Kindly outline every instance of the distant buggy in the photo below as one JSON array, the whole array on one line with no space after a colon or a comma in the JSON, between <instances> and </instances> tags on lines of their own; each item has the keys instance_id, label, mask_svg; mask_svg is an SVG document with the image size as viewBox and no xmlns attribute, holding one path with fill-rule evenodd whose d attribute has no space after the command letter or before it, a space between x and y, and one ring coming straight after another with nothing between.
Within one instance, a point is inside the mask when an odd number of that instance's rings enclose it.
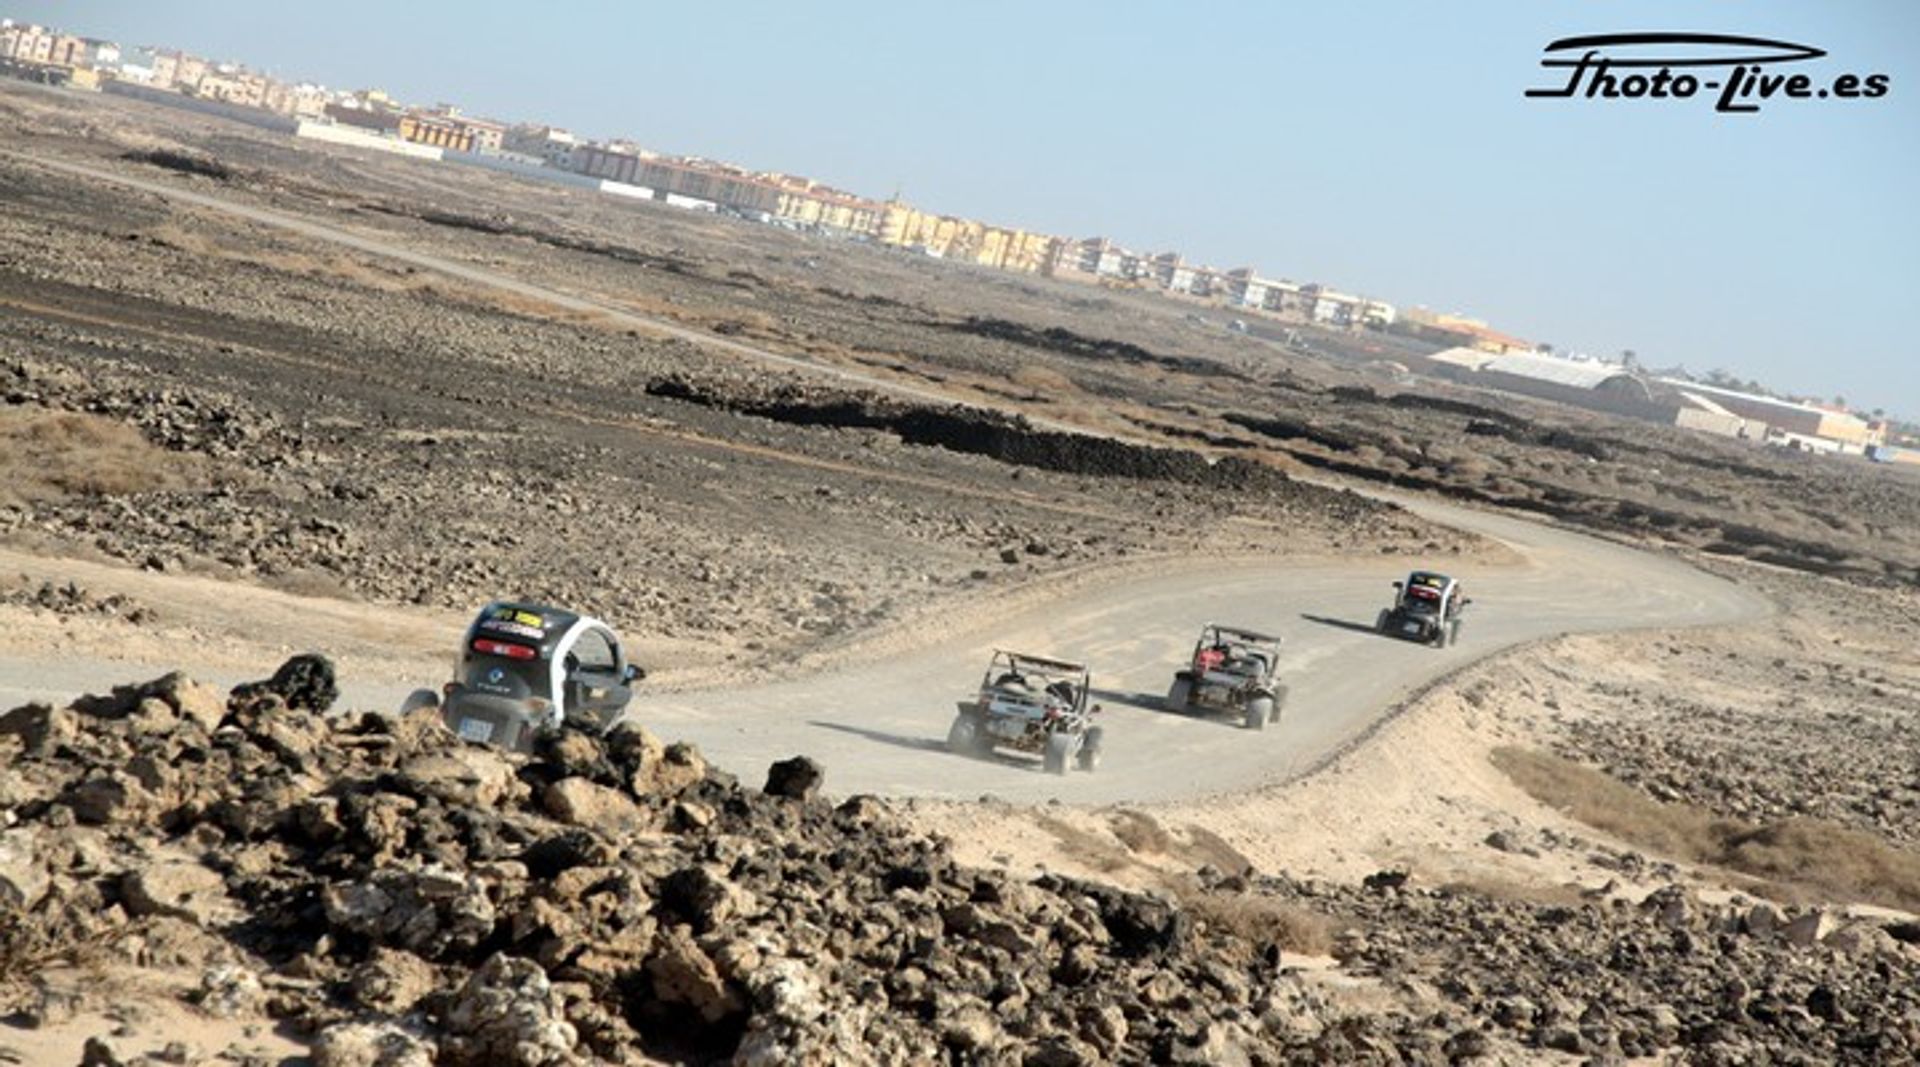
<instances>
[{"instance_id":1,"label":"distant buggy","mask_svg":"<svg viewBox=\"0 0 1920 1067\"><path fill-rule=\"evenodd\" d=\"M645 676L644 670L628 662L612 629L599 620L548 606L514 602L494 602L483 608L465 632L453 679L437 694L430 690L415 691L405 708L438 707L446 725L463 738L518 751L531 751L536 733L543 728L572 728L603 734L624 718L633 683Z\"/></svg>"},{"instance_id":2,"label":"distant buggy","mask_svg":"<svg viewBox=\"0 0 1920 1067\"><path fill-rule=\"evenodd\" d=\"M1046 772L1064 775L1071 764L1092 772L1100 762L1103 731L1092 722L1101 709L1090 705L1090 673L1086 665L1035 655L995 650L975 700L961 702L948 736L948 748L957 753L984 757L999 748L1041 754Z\"/></svg>"},{"instance_id":3,"label":"distant buggy","mask_svg":"<svg viewBox=\"0 0 1920 1067\"><path fill-rule=\"evenodd\" d=\"M1230 711L1251 730L1262 730L1269 723L1278 721L1286 690L1275 682L1280 646L1280 638L1243 628L1210 623L1203 627L1188 666L1177 672L1166 699L1168 709L1182 713Z\"/></svg>"},{"instance_id":4,"label":"distant buggy","mask_svg":"<svg viewBox=\"0 0 1920 1067\"><path fill-rule=\"evenodd\" d=\"M1406 580L1393 582L1396 592L1393 606L1379 614L1375 628L1384 635L1418 641L1442 648L1458 642L1461 625L1461 611L1472 601L1465 596L1461 583L1451 577L1434 572L1414 571Z\"/></svg>"}]
</instances>

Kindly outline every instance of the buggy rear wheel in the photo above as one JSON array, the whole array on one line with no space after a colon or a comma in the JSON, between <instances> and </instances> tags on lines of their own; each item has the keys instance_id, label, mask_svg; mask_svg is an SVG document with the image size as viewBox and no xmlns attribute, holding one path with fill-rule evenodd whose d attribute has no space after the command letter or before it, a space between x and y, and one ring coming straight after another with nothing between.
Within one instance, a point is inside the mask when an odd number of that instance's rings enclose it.
<instances>
[{"instance_id":1,"label":"buggy rear wheel","mask_svg":"<svg viewBox=\"0 0 1920 1067\"><path fill-rule=\"evenodd\" d=\"M1258 696L1250 699L1245 707L1244 722L1246 728L1253 730L1262 730L1274 714L1274 702L1271 697Z\"/></svg>"},{"instance_id":2,"label":"buggy rear wheel","mask_svg":"<svg viewBox=\"0 0 1920 1067\"><path fill-rule=\"evenodd\" d=\"M1170 687L1165 703L1166 708L1171 711L1182 713L1188 712L1192 685L1191 680L1185 677L1177 677Z\"/></svg>"},{"instance_id":3,"label":"buggy rear wheel","mask_svg":"<svg viewBox=\"0 0 1920 1067\"><path fill-rule=\"evenodd\" d=\"M1091 727L1087 731L1077 756L1077 765L1080 770L1090 772L1097 770L1101 760L1103 736L1103 730L1099 727Z\"/></svg>"},{"instance_id":4,"label":"buggy rear wheel","mask_svg":"<svg viewBox=\"0 0 1920 1067\"><path fill-rule=\"evenodd\" d=\"M1063 731L1048 735L1043 760L1044 768L1049 774L1066 775L1070 763L1080 748L1081 736L1074 733Z\"/></svg>"},{"instance_id":5,"label":"buggy rear wheel","mask_svg":"<svg viewBox=\"0 0 1920 1067\"><path fill-rule=\"evenodd\" d=\"M1377 616L1375 626L1375 631L1382 634L1386 633L1388 629L1391 612L1388 610L1381 610Z\"/></svg>"},{"instance_id":6,"label":"buggy rear wheel","mask_svg":"<svg viewBox=\"0 0 1920 1067\"><path fill-rule=\"evenodd\" d=\"M974 716L963 713L957 716L950 728L947 740L948 749L957 754L977 757L985 754L987 747L978 719Z\"/></svg>"},{"instance_id":7,"label":"buggy rear wheel","mask_svg":"<svg viewBox=\"0 0 1920 1067\"><path fill-rule=\"evenodd\" d=\"M1459 643L1462 624L1461 620L1456 619L1450 625L1450 630L1448 639L1450 644L1456 645Z\"/></svg>"},{"instance_id":8,"label":"buggy rear wheel","mask_svg":"<svg viewBox=\"0 0 1920 1067\"><path fill-rule=\"evenodd\" d=\"M1257 696L1249 700L1245 712L1245 724L1248 729L1263 730L1267 724L1278 720L1278 704L1273 696Z\"/></svg>"}]
</instances>

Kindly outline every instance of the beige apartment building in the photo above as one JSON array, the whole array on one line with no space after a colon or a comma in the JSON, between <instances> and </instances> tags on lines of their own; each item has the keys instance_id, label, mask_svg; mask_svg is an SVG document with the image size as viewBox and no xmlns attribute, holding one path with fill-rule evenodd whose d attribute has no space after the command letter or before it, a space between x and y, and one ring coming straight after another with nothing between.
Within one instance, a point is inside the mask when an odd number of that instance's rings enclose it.
<instances>
[{"instance_id":1,"label":"beige apartment building","mask_svg":"<svg viewBox=\"0 0 1920 1067\"><path fill-rule=\"evenodd\" d=\"M190 93L197 90L199 84L209 71L210 65L205 59L175 50L155 51L152 84L155 88L171 89Z\"/></svg>"},{"instance_id":2,"label":"beige apartment building","mask_svg":"<svg viewBox=\"0 0 1920 1067\"><path fill-rule=\"evenodd\" d=\"M0 29L0 58L14 59L20 62L45 64L50 62L57 36L38 25L14 24Z\"/></svg>"}]
</instances>

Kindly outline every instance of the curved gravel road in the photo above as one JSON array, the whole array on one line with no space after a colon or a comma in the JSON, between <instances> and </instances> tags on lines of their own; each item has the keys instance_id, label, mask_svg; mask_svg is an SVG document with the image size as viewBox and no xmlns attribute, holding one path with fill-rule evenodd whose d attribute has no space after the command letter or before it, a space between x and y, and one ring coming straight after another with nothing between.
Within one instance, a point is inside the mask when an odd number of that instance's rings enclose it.
<instances>
[{"instance_id":1,"label":"curved gravel road","mask_svg":"<svg viewBox=\"0 0 1920 1067\"><path fill-rule=\"evenodd\" d=\"M1501 539L1526 557L1522 566L1457 568L1472 597L1459 646L1441 650L1372 634L1373 620L1413 561L1383 555L1377 564L1243 565L1115 582L1017 613L986 632L968 632L907 654L787 682L736 690L645 697L641 714L661 734L694 742L717 763L744 775L800 752L826 765L828 791L953 798L991 795L1008 800L1082 803L1149 802L1244 790L1308 772L1368 731L1410 693L1446 673L1508 646L1561 633L1728 623L1766 615L1772 606L1758 594L1668 558L1530 522L1437 504L1399 501L1429 518ZM1098 772L1045 775L1035 759L1012 754L977 760L948 753L943 742L959 701L970 696L995 646L1081 659L1092 667L1106 743ZM1291 690L1280 722L1257 734L1232 722L1167 713L1157 705L1206 621L1233 623L1282 635L1281 679Z\"/></svg>"}]
</instances>

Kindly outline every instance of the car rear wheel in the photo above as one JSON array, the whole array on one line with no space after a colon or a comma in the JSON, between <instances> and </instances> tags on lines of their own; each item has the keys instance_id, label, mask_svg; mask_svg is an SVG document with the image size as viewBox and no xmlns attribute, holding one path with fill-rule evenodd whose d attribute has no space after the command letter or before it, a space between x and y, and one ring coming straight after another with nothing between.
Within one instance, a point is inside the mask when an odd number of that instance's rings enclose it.
<instances>
[{"instance_id":1,"label":"car rear wheel","mask_svg":"<svg viewBox=\"0 0 1920 1067\"><path fill-rule=\"evenodd\" d=\"M1064 731L1051 734L1048 738L1043 759L1045 770L1050 774L1065 775L1069 766L1080 747L1081 738L1076 734Z\"/></svg>"},{"instance_id":2,"label":"car rear wheel","mask_svg":"<svg viewBox=\"0 0 1920 1067\"><path fill-rule=\"evenodd\" d=\"M401 705L398 714L403 718L418 711L425 709L438 709L440 702L439 694L430 689L416 689L410 693Z\"/></svg>"},{"instance_id":3,"label":"car rear wheel","mask_svg":"<svg viewBox=\"0 0 1920 1067\"><path fill-rule=\"evenodd\" d=\"M1388 631L1391 613L1389 610L1382 610L1377 617L1375 627L1376 632L1384 634Z\"/></svg>"},{"instance_id":4,"label":"car rear wheel","mask_svg":"<svg viewBox=\"0 0 1920 1067\"><path fill-rule=\"evenodd\" d=\"M1456 645L1459 643L1462 623L1459 619L1451 622L1448 643Z\"/></svg>"}]
</instances>

